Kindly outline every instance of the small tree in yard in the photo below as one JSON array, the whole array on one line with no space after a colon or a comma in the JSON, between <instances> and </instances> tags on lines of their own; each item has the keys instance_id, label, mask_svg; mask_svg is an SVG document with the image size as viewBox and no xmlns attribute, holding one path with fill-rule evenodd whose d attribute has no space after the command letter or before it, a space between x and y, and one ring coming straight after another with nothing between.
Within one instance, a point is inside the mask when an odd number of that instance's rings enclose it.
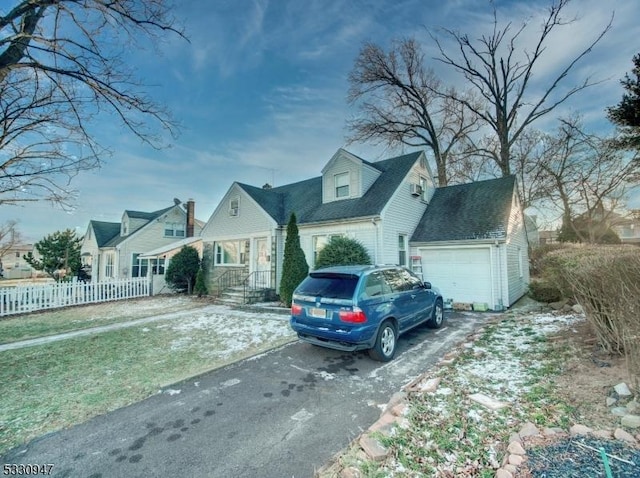
<instances>
[{"instance_id":1,"label":"small tree in yard","mask_svg":"<svg viewBox=\"0 0 640 478\"><path fill-rule=\"evenodd\" d=\"M291 306L293 292L303 279L307 276L309 269L306 259L300 245L299 234L295 214L292 212L287 228L287 232L285 244L282 275L279 292L281 301L288 307Z\"/></svg>"},{"instance_id":2,"label":"small tree in yard","mask_svg":"<svg viewBox=\"0 0 640 478\"><path fill-rule=\"evenodd\" d=\"M194 292L200 297L208 294L208 291L205 282L204 272L202 266L198 270L196 277L195 283L195 287Z\"/></svg>"},{"instance_id":3,"label":"small tree in yard","mask_svg":"<svg viewBox=\"0 0 640 478\"><path fill-rule=\"evenodd\" d=\"M323 248L319 253L316 262L316 269L337 265L348 265L371 264L371 259L365 247L357 240L341 236L337 236L332 238L328 245Z\"/></svg>"},{"instance_id":4,"label":"small tree in yard","mask_svg":"<svg viewBox=\"0 0 640 478\"><path fill-rule=\"evenodd\" d=\"M200 269L200 258L197 250L190 246L184 246L176 255L172 257L165 275L165 279L169 286L174 290L180 292L192 293L197 274Z\"/></svg>"},{"instance_id":5,"label":"small tree in yard","mask_svg":"<svg viewBox=\"0 0 640 478\"><path fill-rule=\"evenodd\" d=\"M68 274L76 275L81 266L81 258L80 254L81 244L81 238L77 237L75 231L68 229L64 231L58 231L47 236L35 244L35 248L39 255L39 260L31 252L23 256L24 260L31 265L34 269L46 272L46 273L57 281Z\"/></svg>"}]
</instances>

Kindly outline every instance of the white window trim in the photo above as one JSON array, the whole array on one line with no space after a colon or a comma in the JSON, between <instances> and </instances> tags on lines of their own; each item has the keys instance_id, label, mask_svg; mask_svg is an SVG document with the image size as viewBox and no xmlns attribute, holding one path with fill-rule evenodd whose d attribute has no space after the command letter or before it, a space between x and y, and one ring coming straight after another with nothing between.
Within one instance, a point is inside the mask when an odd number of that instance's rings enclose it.
<instances>
[{"instance_id":1,"label":"white window trim","mask_svg":"<svg viewBox=\"0 0 640 478\"><path fill-rule=\"evenodd\" d=\"M351 197L351 178L350 171L342 172L334 175L334 196L336 200L347 199ZM346 184L341 184L343 185L338 186L338 178L343 177L346 176ZM346 187L346 195L339 195L338 190Z\"/></svg>"},{"instance_id":2,"label":"white window trim","mask_svg":"<svg viewBox=\"0 0 640 478\"><path fill-rule=\"evenodd\" d=\"M247 239L242 239L238 240L234 240L220 241L215 242L214 249L214 266L245 266L249 258L248 257L250 251L246 251L246 245L249 240ZM219 249L223 243L235 243L237 249L239 262L229 263L218 260L221 258L224 259L224 254L222 250L219 251Z\"/></svg>"},{"instance_id":3,"label":"white window trim","mask_svg":"<svg viewBox=\"0 0 640 478\"><path fill-rule=\"evenodd\" d=\"M173 237L182 238L186 237L186 224L178 222L165 222L164 227L164 237ZM179 231L182 234L178 234ZM167 232L170 231L170 233Z\"/></svg>"},{"instance_id":4,"label":"white window trim","mask_svg":"<svg viewBox=\"0 0 640 478\"><path fill-rule=\"evenodd\" d=\"M238 217L239 215L240 203L240 196L236 196L229 199L229 208L228 212L230 217ZM235 208L234 205L234 201L235 203Z\"/></svg>"}]
</instances>

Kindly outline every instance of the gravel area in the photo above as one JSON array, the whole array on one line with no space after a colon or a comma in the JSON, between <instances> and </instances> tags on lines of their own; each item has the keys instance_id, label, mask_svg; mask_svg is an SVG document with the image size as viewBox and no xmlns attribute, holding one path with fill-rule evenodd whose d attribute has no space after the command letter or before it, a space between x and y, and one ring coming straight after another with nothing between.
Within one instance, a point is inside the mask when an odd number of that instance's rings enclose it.
<instances>
[{"instance_id":1,"label":"gravel area","mask_svg":"<svg viewBox=\"0 0 640 478\"><path fill-rule=\"evenodd\" d=\"M568 437L546 445L527 449L527 467L531 477L540 478L573 478L596 477L635 478L640 477L640 450L624 442L585 437L573 438ZM610 469L611 475L606 475L605 464L599 449L604 449Z\"/></svg>"}]
</instances>

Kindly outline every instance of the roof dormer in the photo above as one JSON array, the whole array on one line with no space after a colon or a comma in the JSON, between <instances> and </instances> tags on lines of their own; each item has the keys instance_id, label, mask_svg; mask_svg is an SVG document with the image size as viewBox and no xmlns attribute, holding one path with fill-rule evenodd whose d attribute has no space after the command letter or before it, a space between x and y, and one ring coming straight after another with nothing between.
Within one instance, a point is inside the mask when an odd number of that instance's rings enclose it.
<instances>
[{"instance_id":1,"label":"roof dormer","mask_svg":"<svg viewBox=\"0 0 640 478\"><path fill-rule=\"evenodd\" d=\"M375 181L381 172L369 163L354 155L340 148L322 170L322 180L323 202L324 203L362 197L368 189Z\"/></svg>"}]
</instances>

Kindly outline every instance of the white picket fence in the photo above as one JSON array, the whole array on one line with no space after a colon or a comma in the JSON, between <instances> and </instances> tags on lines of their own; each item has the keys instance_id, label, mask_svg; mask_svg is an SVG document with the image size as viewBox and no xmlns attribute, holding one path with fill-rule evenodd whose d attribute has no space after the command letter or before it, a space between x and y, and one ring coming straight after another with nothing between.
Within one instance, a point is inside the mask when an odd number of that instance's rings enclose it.
<instances>
[{"instance_id":1,"label":"white picket fence","mask_svg":"<svg viewBox=\"0 0 640 478\"><path fill-rule=\"evenodd\" d=\"M41 284L20 285L15 287L0 288L0 316L22 313L61 307L149 296L150 292L149 279L145 277L125 279L114 279L98 282L83 282L76 279L70 282L64 282Z\"/></svg>"}]
</instances>

